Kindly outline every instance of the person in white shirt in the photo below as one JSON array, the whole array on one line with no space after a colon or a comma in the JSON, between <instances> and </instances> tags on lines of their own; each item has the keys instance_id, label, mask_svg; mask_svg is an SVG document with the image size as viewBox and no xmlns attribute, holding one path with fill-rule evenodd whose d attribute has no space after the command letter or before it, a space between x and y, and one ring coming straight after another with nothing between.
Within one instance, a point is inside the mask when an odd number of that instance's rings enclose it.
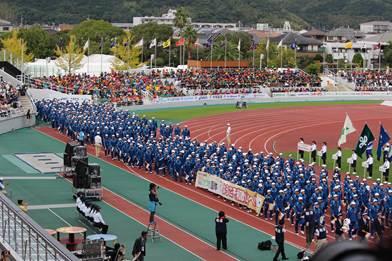
<instances>
[{"instance_id":1,"label":"person in white shirt","mask_svg":"<svg viewBox=\"0 0 392 261\"><path fill-rule=\"evenodd\" d=\"M383 154L383 159L384 163L385 161L388 157L390 152L390 145L391 144L387 143L384 145Z\"/></svg>"},{"instance_id":2,"label":"person in white shirt","mask_svg":"<svg viewBox=\"0 0 392 261\"><path fill-rule=\"evenodd\" d=\"M341 168L341 164L342 160L341 162L342 156L342 152L341 147L338 147L338 149L336 153L336 155L335 153L337 159L336 160L336 165L340 170Z\"/></svg>"},{"instance_id":3,"label":"person in white shirt","mask_svg":"<svg viewBox=\"0 0 392 261\"><path fill-rule=\"evenodd\" d=\"M358 157L355 151L356 150L352 150L352 154L351 159L352 157L352 162L351 166L353 170L353 174L355 175L356 174L357 158Z\"/></svg>"},{"instance_id":4,"label":"person in white shirt","mask_svg":"<svg viewBox=\"0 0 392 261\"><path fill-rule=\"evenodd\" d=\"M384 169L385 169L383 173L384 179L384 181L387 181L388 183L389 179L389 174L390 164L390 160L387 158L386 158L384 163L383 165Z\"/></svg>"},{"instance_id":5,"label":"person in white shirt","mask_svg":"<svg viewBox=\"0 0 392 261\"><path fill-rule=\"evenodd\" d=\"M372 155L373 154L369 154L367 161L366 161L368 165L368 168L367 169L369 177L372 177L373 171L373 165L374 161Z\"/></svg>"},{"instance_id":6,"label":"person in white shirt","mask_svg":"<svg viewBox=\"0 0 392 261\"><path fill-rule=\"evenodd\" d=\"M96 156L99 157L102 146L102 139L99 132L96 133L98 134L94 137L95 151Z\"/></svg>"},{"instance_id":7,"label":"person in white shirt","mask_svg":"<svg viewBox=\"0 0 392 261\"><path fill-rule=\"evenodd\" d=\"M316 162L317 149L317 145L316 141L312 141L311 148L311 156L312 162Z\"/></svg>"},{"instance_id":8,"label":"person in white shirt","mask_svg":"<svg viewBox=\"0 0 392 261\"><path fill-rule=\"evenodd\" d=\"M231 142L231 136L230 138L231 132L231 127L230 123L227 123L226 137L227 145L228 146L230 146Z\"/></svg>"},{"instance_id":9,"label":"person in white shirt","mask_svg":"<svg viewBox=\"0 0 392 261\"><path fill-rule=\"evenodd\" d=\"M100 228L102 234L106 234L108 230L108 225L106 225L104 221L100 212L100 211L99 207L95 213L94 212L93 218L94 226Z\"/></svg>"},{"instance_id":10,"label":"person in white shirt","mask_svg":"<svg viewBox=\"0 0 392 261\"><path fill-rule=\"evenodd\" d=\"M323 163L321 164L326 165L327 155L327 143L325 142L324 141L321 149L321 154L322 154L321 158Z\"/></svg>"},{"instance_id":11,"label":"person in white shirt","mask_svg":"<svg viewBox=\"0 0 392 261\"><path fill-rule=\"evenodd\" d=\"M302 150L298 150L300 160L301 159L305 158L304 157L304 151ZM298 143L298 144L302 144L300 145L304 144L304 139L301 137Z\"/></svg>"}]
</instances>

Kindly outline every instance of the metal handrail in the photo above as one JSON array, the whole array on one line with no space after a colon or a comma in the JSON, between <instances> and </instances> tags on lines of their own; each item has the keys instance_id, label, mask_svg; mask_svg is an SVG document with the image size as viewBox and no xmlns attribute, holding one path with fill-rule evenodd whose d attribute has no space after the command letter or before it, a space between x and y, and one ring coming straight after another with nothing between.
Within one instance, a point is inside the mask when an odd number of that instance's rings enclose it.
<instances>
[{"instance_id":1,"label":"metal handrail","mask_svg":"<svg viewBox=\"0 0 392 261\"><path fill-rule=\"evenodd\" d=\"M39 260L44 260L75 261L80 260L75 256L56 240L51 236L33 220L27 215L10 200L4 194L0 193L1 221L4 226L0 226L3 231L0 234L3 240L13 248L21 256L25 256L29 251L29 258L22 258L25 260L31 260L32 255L36 254ZM22 239L21 238L22 246L17 246L17 229L23 230L28 229L28 234L26 240ZM39 256L40 245L44 243L45 252L41 253L46 257ZM12 229L9 222L12 217L14 221L14 226ZM34 240L38 249L32 250ZM23 245L27 246L27 239L29 243L28 251Z\"/></svg>"}]
</instances>

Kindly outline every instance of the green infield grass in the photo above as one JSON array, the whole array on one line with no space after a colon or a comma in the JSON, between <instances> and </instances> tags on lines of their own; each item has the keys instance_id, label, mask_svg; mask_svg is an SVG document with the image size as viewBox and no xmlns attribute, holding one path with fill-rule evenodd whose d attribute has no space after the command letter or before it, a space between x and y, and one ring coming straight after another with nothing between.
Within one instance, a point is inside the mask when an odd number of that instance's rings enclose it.
<instances>
[{"instance_id":1,"label":"green infield grass","mask_svg":"<svg viewBox=\"0 0 392 261\"><path fill-rule=\"evenodd\" d=\"M137 112L138 115L142 116L144 115L149 118L154 117L160 120L165 120L171 122L176 123L196 118L222 114L230 112L235 112L241 110L235 108L234 104L227 104L225 105L216 105L194 106L182 107L159 109L140 111ZM380 104L382 101L316 101L312 102L306 101L304 102L287 102L265 103L249 103L247 110L275 108L301 107L306 106L325 106L342 105L365 104Z\"/></svg>"}]
</instances>

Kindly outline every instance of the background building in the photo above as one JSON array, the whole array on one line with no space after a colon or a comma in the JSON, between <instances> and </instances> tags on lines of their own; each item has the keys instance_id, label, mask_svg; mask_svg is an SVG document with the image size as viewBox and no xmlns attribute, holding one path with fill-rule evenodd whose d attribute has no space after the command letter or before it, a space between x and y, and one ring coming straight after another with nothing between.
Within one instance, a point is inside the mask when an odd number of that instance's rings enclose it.
<instances>
[{"instance_id":1,"label":"background building","mask_svg":"<svg viewBox=\"0 0 392 261\"><path fill-rule=\"evenodd\" d=\"M392 23L388 21L370 21L372 22L361 23L360 26L360 31L366 34L374 34L383 33L387 32L392 31Z\"/></svg>"}]
</instances>

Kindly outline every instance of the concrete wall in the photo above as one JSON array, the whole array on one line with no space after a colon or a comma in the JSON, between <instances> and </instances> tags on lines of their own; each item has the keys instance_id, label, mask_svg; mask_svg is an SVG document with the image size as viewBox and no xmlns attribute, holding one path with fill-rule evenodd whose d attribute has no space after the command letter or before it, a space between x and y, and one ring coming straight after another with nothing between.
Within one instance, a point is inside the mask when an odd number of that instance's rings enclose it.
<instances>
[{"instance_id":1,"label":"concrete wall","mask_svg":"<svg viewBox=\"0 0 392 261\"><path fill-rule=\"evenodd\" d=\"M23 128L27 127L31 127L35 125L36 121L35 114L31 114L31 119L27 119L24 113L15 116L4 118L0 118L0 134L6 133L12 131Z\"/></svg>"},{"instance_id":2,"label":"concrete wall","mask_svg":"<svg viewBox=\"0 0 392 261\"><path fill-rule=\"evenodd\" d=\"M179 102L161 103L154 103L150 104L133 106L119 107L119 109L124 110L136 111L160 109L169 108L184 107L208 105L216 105L231 104L234 106L237 101L244 101L248 103L263 103L286 102L293 102L316 101L344 101L367 100L378 100L383 101L388 100L392 100L392 92L390 93L375 92L366 94L367 93L353 92L330 92L325 95L312 96L307 94L294 96L282 96L268 97L249 99L237 99L239 100L231 99L214 100L196 101Z\"/></svg>"}]
</instances>

